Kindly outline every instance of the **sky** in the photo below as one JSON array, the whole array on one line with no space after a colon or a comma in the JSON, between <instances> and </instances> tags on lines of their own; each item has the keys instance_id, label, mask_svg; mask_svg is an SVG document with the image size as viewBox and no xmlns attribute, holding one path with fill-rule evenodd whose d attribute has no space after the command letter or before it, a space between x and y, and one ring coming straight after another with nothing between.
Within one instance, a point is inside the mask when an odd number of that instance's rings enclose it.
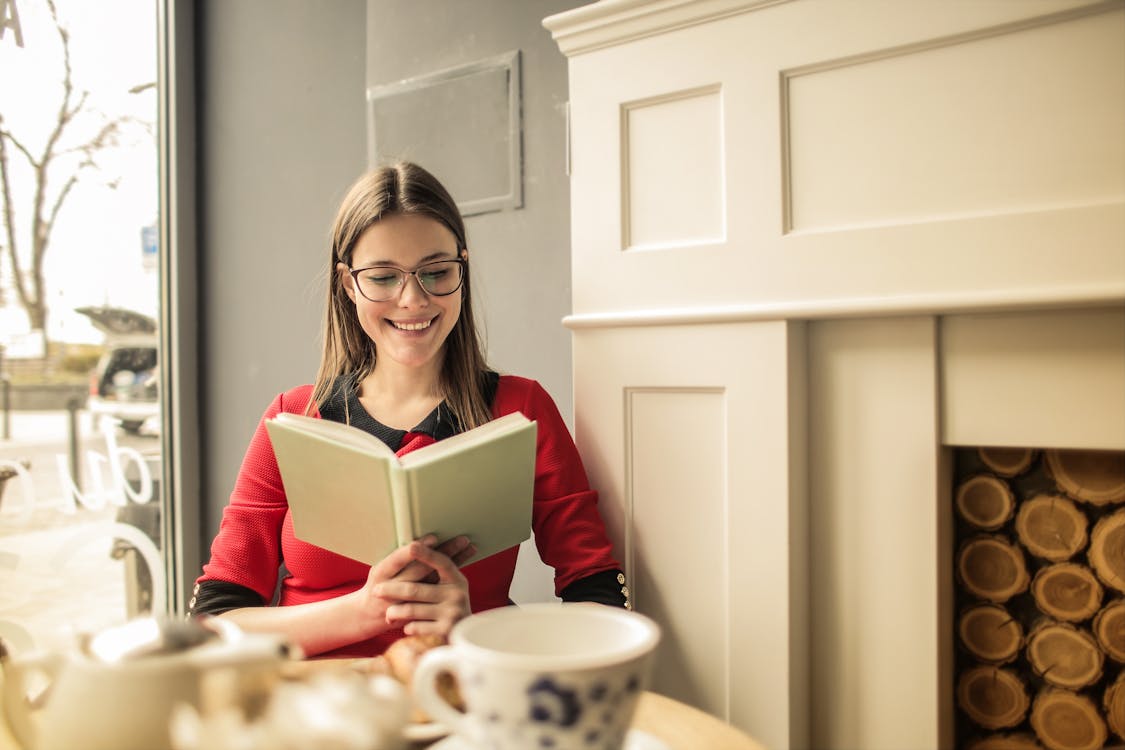
<instances>
[{"instance_id":1,"label":"sky","mask_svg":"<svg viewBox=\"0 0 1125 750\"><path fill-rule=\"evenodd\" d=\"M90 108L107 117L129 116L150 123L149 132L134 126L127 137L127 146L101 158L106 168L100 172L88 171L69 196L54 230L45 263L50 311L49 335L52 340L99 343L103 336L74 307L109 304L156 315L158 303L157 275L142 262L141 228L155 223L158 215L156 133L157 94L154 86L132 94L128 89L156 81L156 0L56 0L60 21L70 31L72 75L76 91L89 91ZM62 95L61 47L44 0L16 0L24 47L17 46L10 28L0 40L0 108L5 125L35 153L40 152L56 117ZM17 223L20 245L28 243L31 183L26 160L9 145L8 152L17 202ZM12 291L7 308L0 310L0 340L14 357L29 324ZM73 144L91 137L103 121L92 116L76 122L67 140ZM5 256L0 278L9 279L12 272ZM67 175L59 173L53 184L60 185ZM111 179L119 180L116 190L106 186Z\"/></svg>"}]
</instances>

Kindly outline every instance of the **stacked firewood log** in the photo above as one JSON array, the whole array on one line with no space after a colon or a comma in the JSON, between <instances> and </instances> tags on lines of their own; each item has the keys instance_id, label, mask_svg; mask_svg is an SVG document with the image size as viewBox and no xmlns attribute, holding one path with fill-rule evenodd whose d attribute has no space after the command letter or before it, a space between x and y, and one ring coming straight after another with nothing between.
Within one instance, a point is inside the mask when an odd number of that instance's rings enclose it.
<instances>
[{"instance_id":1,"label":"stacked firewood log","mask_svg":"<svg viewBox=\"0 0 1125 750\"><path fill-rule=\"evenodd\" d=\"M955 483L957 608L956 637L958 644L956 691L959 744L970 750L1093 750L1125 744L1125 452L982 448L958 451Z\"/></svg>"}]
</instances>

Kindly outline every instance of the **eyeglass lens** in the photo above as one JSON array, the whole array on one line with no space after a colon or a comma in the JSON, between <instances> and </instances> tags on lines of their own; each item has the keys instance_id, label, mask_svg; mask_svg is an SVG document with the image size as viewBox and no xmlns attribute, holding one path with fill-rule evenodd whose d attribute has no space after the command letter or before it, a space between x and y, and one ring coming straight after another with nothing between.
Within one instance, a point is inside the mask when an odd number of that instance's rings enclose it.
<instances>
[{"instance_id":1,"label":"eyeglass lens","mask_svg":"<svg viewBox=\"0 0 1125 750\"><path fill-rule=\"evenodd\" d=\"M439 261L421 266L411 272L388 266L379 266L358 270L355 276L360 292L371 301L386 301L396 296L400 287L405 283L407 275L414 275L425 292L435 296L445 296L457 291L462 281L462 264L456 261Z\"/></svg>"}]
</instances>

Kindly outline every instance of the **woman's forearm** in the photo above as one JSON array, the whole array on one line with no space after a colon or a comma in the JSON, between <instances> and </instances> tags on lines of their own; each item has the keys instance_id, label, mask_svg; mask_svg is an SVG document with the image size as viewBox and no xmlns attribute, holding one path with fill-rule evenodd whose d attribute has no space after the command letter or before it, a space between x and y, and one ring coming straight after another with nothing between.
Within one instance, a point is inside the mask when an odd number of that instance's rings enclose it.
<instances>
[{"instance_id":1,"label":"woman's forearm","mask_svg":"<svg viewBox=\"0 0 1125 750\"><path fill-rule=\"evenodd\" d=\"M279 634L301 649L306 656L312 656L375 637L395 627L403 626L413 630L446 634L456 620L469 613L468 584L456 566L475 555L475 548L465 536L454 537L435 549L437 537L428 535L395 550L370 569L366 584L348 594L320 601L288 606L238 606L219 615L246 631ZM398 608L394 624L389 624L388 607ZM437 575L437 583L423 583L431 574Z\"/></svg>"},{"instance_id":2,"label":"woman's forearm","mask_svg":"<svg viewBox=\"0 0 1125 750\"><path fill-rule=\"evenodd\" d=\"M373 637L389 629L385 621L378 621L362 614L361 590L330 599L303 604L283 606L246 607L228 611L218 616L231 621L244 631L282 635L291 643L300 647L306 656L313 656Z\"/></svg>"}]
</instances>

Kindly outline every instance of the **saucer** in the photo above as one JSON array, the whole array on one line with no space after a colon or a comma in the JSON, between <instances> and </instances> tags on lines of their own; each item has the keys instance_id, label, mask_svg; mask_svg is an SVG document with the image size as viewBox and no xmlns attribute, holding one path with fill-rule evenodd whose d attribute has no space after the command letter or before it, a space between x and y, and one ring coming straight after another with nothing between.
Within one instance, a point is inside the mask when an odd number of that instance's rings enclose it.
<instances>
[{"instance_id":1,"label":"saucer","mask_svg":"<svg viewBox=\"0 0 1125 750\"><path fill-rule=\"evenodd\" d=\"M635 729L630 729L627 734L625 740L624 750L671 750L669 746L662 740L646 732Z\"/></svg>"},{"instance_id":2,"label":"saucer","mask_svg":"<svg viewBox=\"0 0 1125 750\"><path fill-rule=\"evenodd\" d=\"M670 750L669 746L657 737L637 729L630 729L626 735L623 750ZM455 735L451 735L431 746L429 750L477 750L468 741Z\"/></svg>"},{"instance_id":3,"label":"saucer","mask_svg":"<svg viewBox=\"0 0 1125 750\"><path fill-rule=\"evenodd\" d=\"M429 742L449 735L450 731L447 727L442 724L435 722L429 722L427 723L412 723L408 724L403 728L402 733L403 738L410 742Z\"/></svg>"}]
</instances>

